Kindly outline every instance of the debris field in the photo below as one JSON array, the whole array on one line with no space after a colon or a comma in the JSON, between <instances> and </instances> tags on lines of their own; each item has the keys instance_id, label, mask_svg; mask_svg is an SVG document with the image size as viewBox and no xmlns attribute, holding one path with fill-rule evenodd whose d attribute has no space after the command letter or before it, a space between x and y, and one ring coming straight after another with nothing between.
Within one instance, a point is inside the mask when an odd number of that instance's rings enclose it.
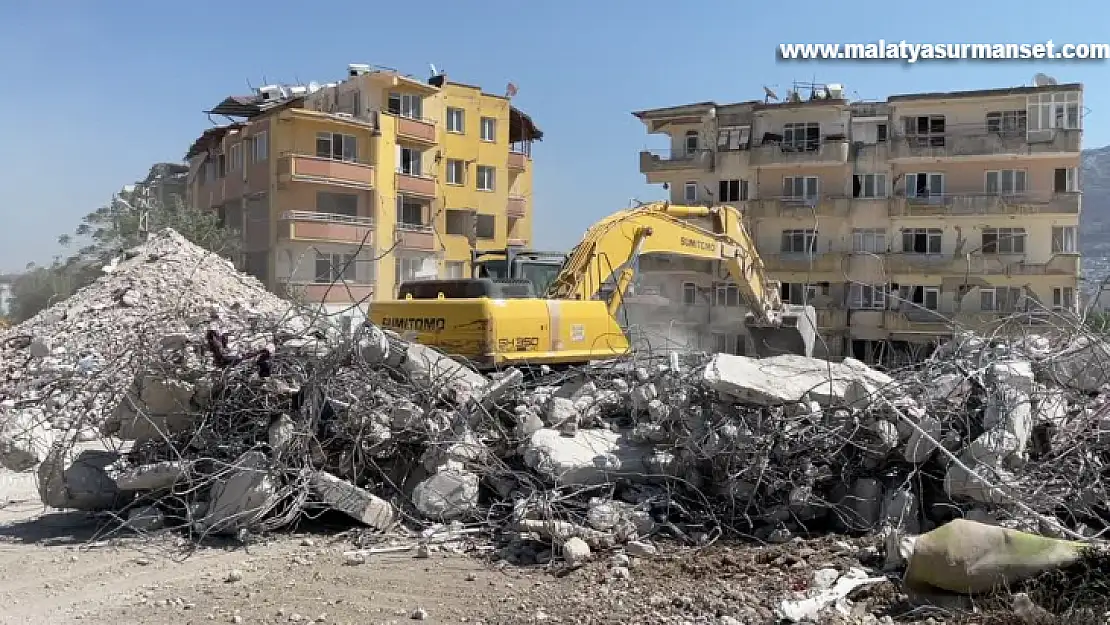
<instances>
[{"instance_id":1,"label":"debris field","mask_svg":"<svg viewBox=\"0 0 1110 625\"><path fill-rule=\"evenodd\" d=\"M1103 391L1110 378L1110 345L1075 328L1051 327L1041 334L1006 340L960 333L919 366L885 373L853 359L833 362L787 354L760 360L726 354L639 352L627 359L529 376L514 368L487 374L368 323L347 334L310 310L279 298L229 264L167 229L108 265L98 281L0 336L0 465L11 471L35 471L42 503L51 508L97 512L112 520L105 533L176 531L195 542L216 534L244 540L326 518L364 527L345 557L355 566L384 551L473 551L517 566L542 566L589 580L599 565L606 580L631 584L675 559L695 568L698 554L745 546L768 553L744 561L745 573L782 568L797 582L778 584L749 610L722 610L720 602L687 595L635 602L645 611L661 600L675 619L643 622L874 622L904 620L890 610L906 603L898 571L911 556L898 544L960 519L1094 545L1107 526L1106 462L1110 462L1110 403ZM804 557L814 540L836 545L833 556ZM859 588L888 587L891 600L863 600ZM861 540L874 547L863 557L837 564L835 554L859 554Z\"/></svg>"}]
</instances>

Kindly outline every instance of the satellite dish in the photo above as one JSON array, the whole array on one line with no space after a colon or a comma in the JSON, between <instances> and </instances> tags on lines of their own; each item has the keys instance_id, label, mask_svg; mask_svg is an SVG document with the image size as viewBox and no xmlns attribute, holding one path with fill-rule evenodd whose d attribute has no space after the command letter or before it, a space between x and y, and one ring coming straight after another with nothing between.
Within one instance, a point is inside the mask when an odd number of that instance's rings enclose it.
<instances>
[{"instance_id":1,"label":"satellite dish","mask_svg":"<svg viewBox=\"0 0 1110 625\"><path fill-rule=\"evenodd\" d=\"M1033 79L1034 85L1038 87L1047 86L1057 85L1058 83L1056 79L1046 74L1042 73L1037 73Z\"/></svg>"},{"instance_id":2,"label":"satellite dish","mask_svg":"<svg viewBox=\"0 0 1110 625\"><path fill-rule=\"evenodd\" d=\"M309 81L311 82L307 85L308 93L314 93L320 90L321 88L320 84L315 81Z\"/></svg>"},{"instance_id":3,"label":"satellite dish","mask_svg":"<svg viewBox=\"0 0 1110 625\"><path fill-rule=\"evenodd\" d=\"M762 86L765 93L765 102L772 100L778 101L778 96L773 90L766 86Z\"/></svg>"},{"instance_id":4,"label":"satellite dish","mask_svg":"<svg viewBox=\"0 0 1110 625\"><path fill-rule=\"evenodd\" d=\"M429 67L431 72L431 76L434 76L432 77L438 76L438 72L436 67L433 63L429 63Z\"/></svg>"}]
</instances>

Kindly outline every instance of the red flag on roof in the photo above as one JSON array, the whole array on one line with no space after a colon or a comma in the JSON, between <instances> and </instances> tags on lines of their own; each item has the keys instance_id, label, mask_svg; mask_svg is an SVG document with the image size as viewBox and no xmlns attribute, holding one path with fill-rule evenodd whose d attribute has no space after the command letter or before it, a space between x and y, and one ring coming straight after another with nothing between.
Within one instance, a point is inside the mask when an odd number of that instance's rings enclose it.
<instances>
[{"instance_id":1,"label":"red flag on roof","mask_svg":"<svg viewBox=\"0 0 1110 625\"><path fill-rule=\"evenodd\" d=\"M517 95L518 89L516 85L512 82L508 82L506 89L506 97L513 97Z\"/></svg>"}]
</instances>

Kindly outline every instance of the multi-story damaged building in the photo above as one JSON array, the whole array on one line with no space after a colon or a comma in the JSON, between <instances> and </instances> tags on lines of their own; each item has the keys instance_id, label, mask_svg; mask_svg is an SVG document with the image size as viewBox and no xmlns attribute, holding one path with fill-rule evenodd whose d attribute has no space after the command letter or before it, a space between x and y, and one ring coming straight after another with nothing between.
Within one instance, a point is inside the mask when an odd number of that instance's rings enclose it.
<instances>
[{"instance_id":1,"label":"multi-story damaged building","mask_svg":"<svg viewBox=\"0 0 1110 625\"><path fill-rule=\"evenodd\" d=\"M543 136L532 120L503 97L437 75L425 81L365 65L351 65L343 82L299 87L266 86L250 97L228 97L208 113L234 119L233 123L207 130L188 150L190 199L197 207L214 209L243 234L242 267L280 294L289 291L334 312L353 310L352 303L393 297L400 281L425 277L461 277L469 274L470 251L532 243L532 143Z\"/></svg>"},{"instance_id":2,"label":"multi-story damaged building","mask_svg":"<svg viewBox=\"0 0 1110 625\"><path fill-rule=\"evenodd\" d=\"M1080 271L1078 228L1081 196L1078 178L1083 117L1081 84L1044 84L1033 87L896 95L883 102L848 102L841 86L827 85L806 101L794 96L784 102L702 103L635 112L649 132L669 135L669 150L640 152L640 169L650 183L665 184L674 203L725 203L741 207L771 276L781 281L784 300L816 306L824 355L878 360L891 355L914 358L951 333L954 325L974 328L1044 324L1053 313L1075 312ZM743 352L746 341L734 288L710 269L671 258L645 263L647 289L688 308L687 326L700 328L701 346Z\"/></svg>"}]
</instances>

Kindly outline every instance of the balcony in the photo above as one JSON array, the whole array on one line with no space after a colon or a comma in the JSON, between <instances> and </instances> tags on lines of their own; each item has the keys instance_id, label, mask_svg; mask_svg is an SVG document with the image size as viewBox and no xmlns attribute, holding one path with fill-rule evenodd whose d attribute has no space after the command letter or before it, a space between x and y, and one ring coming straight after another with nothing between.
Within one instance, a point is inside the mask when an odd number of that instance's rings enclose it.
<instances>
[{"instance_id":1,"label":"balcony","mask_svg":"<svg viewBox=\"0 0 1110 625\"><path fill-rule=\"evenodd\" d=\"M891 158L897 160L987 156L992 157L1003 155L1053 155L1080 152L1081 130L1050 130L1025 133L994 133L927 135L914 136L898 135L894 138Z\"/></svg>"},{"instance_id":2,"label":"balcony","mask_svg":"<svg viewBox=\"0 0 1110 625\"><path fill-rule=\"evenodd\" d=\"M294 211L284 211L280 217L278 227L278 238L291 241L345 243L355 244L372 243L372 234L374 222L372 218L311 211Z\"/></svg>"},{"instance_id":3,"label":"balcony","mask_svg":"<svg viewBox=\"0 0 1110 625\"><path fill-rule=\"evenodd\" d=\"M372 299L374 292L374 283L359 283L339 281L332 283L320 283L285 281L284 286L289 296L297 300L308 303L333 303L346 304L365 301Z\"/></svg>"},{"instance_id":4,"label":"balcony","mask_svg":"<svg viewBox=\"0 0 1110 625\"><path fill-rule=\"evenodd\" d=\"M372 189L374 181L374 167L369 164L343 161L307 155L288 154L279 158L277 165L277 173L279 180L285 180L329 184L362 189Z\"/></svg>"},{"instance_id":5,"label":"balcony","mask_svg":"<svg viewBox=\"0 0 1110 625\"><path fill-rule=\"evenodd\" d=\"M747 203L747 215L754 218L811 218L815 216L826 217L847 217L850 210L850 199L841 197L824 197L807 199L790 197L780 197L752 200Z\"/></svg>"},{"instance_id":6,"label":"balcony","mask_svg":"<svg viewBox=\"0 0 1110 625\"><path fill-rule=\"evenodd\" d=\"M1019 328L1030 326L1041 326L1051 322L1054 313L1042 310L1005 312L989 311L968 311L911 309L903 311L884 311L882 321L886 330L892 333L901 333L950 335L954 328L982 331L995 330L1005 327Z\"/></svg>"},{"instance_id":7,"label":"balcony","mask_svg":"<svg viewBox=\"0 0 1110 625\"><path fill-rule=\"evenodd\" d=\"M890 159L891 155L891 147L888 141L871 144L859 143L852 146L857 163L861 161L865 164L877 164L884 163Z\"/></svg>"},{"instance_id":8,"label":"balcony","mask_svg":"<svg viewBox=\"0 0 1110 625\"><path fill-rule=\"evenodd\" d=\"M713 153L708 150L700 150L693 152L664 150L646 151L640 151L640 172L644 174L695 169L708 170L713 162Z\"/></svg>"},{"instance_id":9,"label":"balcony","mask_svg":"<svg viewBox=\"0 0 1110 625\"><path fill-rule=\"evenodd\" d=\"M527 212L527 200L525 197L517 195L509 195L507 203L506 213L509 218L522 218L526 216Z\"/></svg>"},{"instance_id":10,"label":"balcony","mask_svg":"<svg viewBox=\"0 0 1110 625\"><path fill-rule=\"evenodd\" d=\"M507 246L514 247L527 247L527 240L520 238L508 238L506 242Z\"/></svg>"},{"instance_id":11,"label":"balcony","mask_svg":"<svg viewBox=\"0 0 1110 625\"><path fill-rule=\"evenodd\" d=\"M751 164L762 166L834 165L847 163L849 152L849 141L845 139L824 139L813 149L797 149L777 143L768 144L753 147L751 151Z\"/></svg>"},{"instance_id":12,"label":"balcony","mask_svg":"<svg viewBox=\"0 0 1110 625\"><path fill-rule=\"evenodd\" d=\"M396 133L399 139L427 145L432 145L437 143L437 130L435 122L431 120L418 119L400 116L396 116Z\"/></svg>"},{"instance_id":13,"label":"balcony","mask_svg":"<svg viewBox=\"0 0 1110 625\"><path fill-rule=\"evenodd\" d=\"M926 197L897 197L890 200L888 213L892 217L922 217L994 215L1079 214L1081 201L1081 193L1026 192L1006 195L980 193L964 194L937 194Z\"/></svg>"},{"instance_id":14,"label":"balcony","mask_svg":"<svg viewBox=\"0 0 1110 625\"><path fill-rule=\"evenodd\" d=\"M843 271L844 254L838 253L811 254L799 253L781 253L777 254L763 254L765 270L772 272L839 272Z\"/></svg>"},{"instance_id":15,"label":"balcony","mask_svg":"<svg viewBox=\"0 0 1110 625\"><path fill-rule=\"evenodd\" d=\"M507 160L507 166L510 171L522 171L526 170L527 164L529 158L523 153L515 151L510 151Z\"/></svg>"},{"instance_id":16,"label":"balcony","mask_svg":"<svg viewBox=\"0 0 1110 625\"><path fill-rule=\"evenodd\" d=\"M847 326L847 310L841 309L819 308L815 309L817 325L819 330L825 332L834 332L844 330Z\"/></svg>"},{"instance_id":17,"label":"balcony","mask_svg":"<svg viewBox=\"0 0 1110 625\"><path fill-rule=\"evenodd\" d=\"M891 253L873 256L876 261L880 260L887 276L898 274L918 274L956 276L1025 276L1048 275L1075 276L1079 275L1081 266L1081 256L1076 253L1060 253L1053 256L1047 261L1038 263L1026 262L1023 255L994 255L974 254L953 256L944 254Z\"/></svg>"},{"instance_id":18,"label":"balcony","mask_svg":"<svg viewBox=\"0 0 1110 625\"><path fill-rule=\"evenodd\" d=\"M398 193L405 195L414 196L432 199L436 198L436 180L429 176L420 175L401 172L397 172L395 176L395 182Z\"/></svg>"},{"instance_id":19,"label":"balcony","mask_svg":"<svg viewBox=\"0 0 1110 625\"><path fill-rule=\"evenodd\" d=\"M406 250L436 252L436 237L433 228L428 225L398 223L395 228L394 233L398 248Z\"/></svg>"}]
</instances>

